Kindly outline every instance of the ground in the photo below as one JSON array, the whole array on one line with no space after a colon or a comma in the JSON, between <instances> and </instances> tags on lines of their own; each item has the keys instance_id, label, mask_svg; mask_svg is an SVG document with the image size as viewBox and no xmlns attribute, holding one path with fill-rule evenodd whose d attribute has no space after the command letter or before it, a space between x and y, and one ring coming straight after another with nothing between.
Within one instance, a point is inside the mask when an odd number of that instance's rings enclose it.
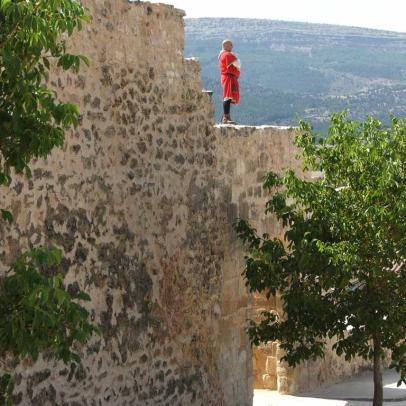
<instances>
[{"instance_id":1,"label":"ground","mask_svg":"<svg viewBox=\"0 0 406 406\"><path fill-rule=\"evenodd\" d=\"M254 394L254 406L355 406L370 406L373 393L372 372L365 372L358 376L344 381L315 391L310 393L297 396L280 395L273 391L261 390L256 390ZM406 406L406 384L398 388L396 384L398 376L393 370L387 370L384 374L384 404L390 406Z\"/></svg>"}]
</instances>

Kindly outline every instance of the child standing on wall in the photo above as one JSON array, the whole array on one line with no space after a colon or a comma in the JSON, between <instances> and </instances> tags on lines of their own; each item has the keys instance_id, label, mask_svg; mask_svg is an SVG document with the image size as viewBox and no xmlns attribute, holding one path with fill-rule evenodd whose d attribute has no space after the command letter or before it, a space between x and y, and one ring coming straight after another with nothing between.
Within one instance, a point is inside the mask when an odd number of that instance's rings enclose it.
<instances>
[{"instance_id":1,"label":"child standing on wall","mask_svg":"<svg viewBox=\"0 0 406 406\"><path fill-rule=\"evenodd\" d=\"M224 111L222 119L222 124L236 124L231 118L230 112L231 108L231 104L239 104L240 100L239 84L238 79L240 75L240 70L241 66L240 62L232 52L233 48L233 44L231 40L224 40L222 44L222 50L219 55L219 65L221 76L221 83L223 90L223 109Z\"/></svg>"}]
</instances>

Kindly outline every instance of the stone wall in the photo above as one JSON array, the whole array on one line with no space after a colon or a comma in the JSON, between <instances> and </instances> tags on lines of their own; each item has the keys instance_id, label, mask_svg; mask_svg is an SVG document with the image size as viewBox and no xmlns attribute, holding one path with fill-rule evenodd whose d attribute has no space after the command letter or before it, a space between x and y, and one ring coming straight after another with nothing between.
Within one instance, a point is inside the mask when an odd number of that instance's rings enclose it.
<instances>
[{"instance_id":1,"label":"stone wall","mask_svg":"<svg viewBox=\"0 0 406 406\"><path fill-rule=\"evenodd\" d=\"M282 127L216 126L216 131L218 148L217 153L219 168L223 175L224 189L229 196L228 218L230 223L237 217L247 218L260 234L265 233L283 239L284 230L274 216L264 214L265 204L270 197L262 188L264 175L270 170L280 173L287 168L291 168L300 176L304 176L300 162L296 158L298 152L293 143L295 133L293 129ZM283 354L277 343L269 343L253 348L253 384L255 389L268 389L277 390L282 393L292 393L305 392L352 375L369 366L367 362L357 358L348 363L343 357L338 357L328 345L324 360L306 362L294 369L289 368L284 362L280 362ZM245 310L245 303L248 303L248 313L251 318L257 318L261 311L272 309L282 314L280 297L274 297L269 300L263 295L257 294L247 297L241 272L244 268L243 249L233 233L229 233L231 240L227 243L226 254L227 260L223 269L225 306L224 312L233 307ZM235 315L232 319L244 326L244 317ZM316 177L320 174L314 173L306 176Z\"/></svg>"},{"instance_id":2,"label":"stone wall","mask_svg":"<svg viewBox=\"0 0 406 406\"><path fill-rule=\"evenodd\" d=\"M71 377L65 365L54 362L48 354L33 365L27 360L15 367L16 405L182 405L247 406L252 404L253 383L279 381L279 388L300 389L306 387L308 366L295 374L278 363L277 345L255 349L253 373L252 352L245 330L246 321L262 308L279 306L248 294L241 273L243 269L243 250L230 225L236 217L246 217L260 229L279 236L283 231L274 218L264 216L264 204L267 198L262 189L262 179L267 170L293 166L299 171L292 142L293 131L285 128L214 127L212 102L208 94L203 94L198 61L183 58L184 33L182 12L170 6L123 0L83 0L93 20L70 44L71 49L89 56L92 65L77 76L55 69L50 81L60 99L78 104L82 113L80 126L68 134L63 150L55 150L48 159L34 163L32 180L15 176L11 188L2 190L1 207L10 208L16 221L11 225L0 223L0 236L4 269L22 250L41 245L58 245L66 254L61 268L69 290L84 289L92 298L88 306L94 322L101 326L102 335L78 350L83 357L83 364Z\"/></svg>"},{"instance_id":3,"label":"stone wall","mask_svg":"<svg viewBox=\"0 0 406 406\"><path fill-rule=\"evenodd\" d=\"M223 285L222 316L222 332L221 337L227 339L222 347L221 356L224 374L222 379L227 378L230 383L226 386L237 391L239 386L243 385L250 391L252 387L251 379L244 383L235 379L235 370L247 368L246 375L253 377L254 385L258 382L257 375L262 373L261 366L254 363L254 376L252 370L252 353L246 350L247 341L246 328L248 319L252 317L253 307L258 308L258 300L249 296L244 280L241 275L244 268L243 249L232 229L232 224L237 217L248 218L255 226L267 228L271 233L280 234L282 230L277 222L272 218L264 216L264 206L268 196L264 192L262 186L264 176L269 169L278 170L291 163L295 164L294 159L295 154L292 142L292 131L283 128L265 127L227 126L215 126L215 133L217 168L219 172L217 179L217 198L225 205L218 208L227 215L227 224L224 234L225 249L224 254L225 259L222 271ZM254 349L254 354L259 353Z\"/></svg>"},{"instance_id":4,"label":"stone wall","mask_svg":"<svg viewBox=\"0 0 406 406\"><path fill-rule=\"evenodd\" d=\"M284 231L274 216L265 215L265 205L270 196L262 187L264 177L269 170L280 173L287 167L294 169L298 174L302 174L300 162L296 160L297 151L293 145L294 129L268 126L260 127L236 126L216 126L218 150L217 152L219 169L223 175L223 182L228 187L224 189L229 195L228 219L230 224L238 217L249 219L251 224L261 233L267 233L273 236L282 238ZM226 310L233 305L237 308L239 300L247 300L249 305L248 317L233 317L241 325L246 325L246 318L255 318L261 311L269 309L280 310L280 302L276 297L268 301L264 295L256 294L246 298L245 284L241 274L244 268L243 248L234 234L230 233L231 240L227 244L228 253L226 255L227 261L223 270L224 286L224 294L229 304ZM287 391L287 377L291 382L293 373L278 362L279 354L276 343L270 343L253 349L253 382L254 388Z\"/></svg>"},{"instance_id":5,"label":"stone wall","mask_svg":"<svg viewBox=\"0 0 406 406\"><path fill-rule=\"evenodd\" d=\"M92 65L77 76L56 70L50 80L62 100L78 103L82 113L80 127L68 134L64 150L55 150L48 159L34 164L32 180L15 177L10 190L3 189L1 207L10 207L16 221L11 226L1 223L0 237L5 264L9 263L23 250L33 246L54 244L64 249L65 257L61 271L66 274L68 289L84 289L93 299L88 306L94 322L100 325L102 334L80 351L84 359L83 366L70 378L66 366L43 358L34 365L26 362L16 367L16 403L24 405L250 405L252 400L250 347L245 337L238 337L241 327L226 337L223 330L222 272L224 259L224 234L229 231L225 215L219 208L216 160L216 141L213 129L213 107L209 95L203 94L198 62L183 59L183 13L170 6L145 3L130 3L125 0L84 0L93 21L69 44L73 50L89 57Z\"/></svg>"}]
</instances>

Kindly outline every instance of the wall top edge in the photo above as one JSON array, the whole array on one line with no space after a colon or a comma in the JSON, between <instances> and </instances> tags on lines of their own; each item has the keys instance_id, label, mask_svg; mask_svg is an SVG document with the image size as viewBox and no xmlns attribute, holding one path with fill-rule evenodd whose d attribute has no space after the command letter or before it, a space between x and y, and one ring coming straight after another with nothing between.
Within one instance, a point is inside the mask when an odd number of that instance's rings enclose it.
<instances>
[{"instance_id":1,"label":"wall top edge","mask_svg":"<svg viewBox=\"0 0 406 406\"><path fill-rule=\"evenodd\" d=\"M240 125L222 124L218 124L213 127L220 129L227 129L240 131L246 129L264 130L268 129L285 130L292 131L297 129L298 127L290 126L286 126L264 125L259 126L245 125Z\"/></svg>"},{"instance_id":2,"label":"wall top edge","mask_svg":"<svg viewBox=\"0 0 406 406\"><path fill-rule=\"evenodd\" d=\"M133 5L148 7L150 7L153 9L166 8L174 12L180 16L180 17L184 17L186 16L186 12L184 10L176 8L176 7L170 4L164 3L152 3L148 1L132 0L124 0Z\"/></svg>"}]
</instances>

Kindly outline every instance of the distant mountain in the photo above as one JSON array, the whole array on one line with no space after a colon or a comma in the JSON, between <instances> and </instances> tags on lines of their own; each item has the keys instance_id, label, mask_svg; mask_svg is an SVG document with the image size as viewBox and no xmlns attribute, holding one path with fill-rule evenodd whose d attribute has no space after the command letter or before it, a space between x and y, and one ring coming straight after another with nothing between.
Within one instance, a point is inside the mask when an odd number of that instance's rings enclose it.
<instances>
[{"instance_id":1,"label":"distant mountain","mask_svg":"<svg viewBox=\"0 0 406 406\"><path fill-rule=\"evenodd\" d=\"M233 110L233 117L240 123L257 125L264 124L295 125L300 117L311 121L317 129L324 130L330 112L348 109L352 118L361 119L368 115L374 115L386 122L390 113L406 117L406 34L351 27L267 20L203 18L199 19L186 19L186 56L195 56L201 60L204 87L214 90L217 120L221 114L221 98L217 60L221 42L225 38L233 38L235 50L242 62L242 74L241 78L242 104Z\"/></svg>"}]
</instances>

